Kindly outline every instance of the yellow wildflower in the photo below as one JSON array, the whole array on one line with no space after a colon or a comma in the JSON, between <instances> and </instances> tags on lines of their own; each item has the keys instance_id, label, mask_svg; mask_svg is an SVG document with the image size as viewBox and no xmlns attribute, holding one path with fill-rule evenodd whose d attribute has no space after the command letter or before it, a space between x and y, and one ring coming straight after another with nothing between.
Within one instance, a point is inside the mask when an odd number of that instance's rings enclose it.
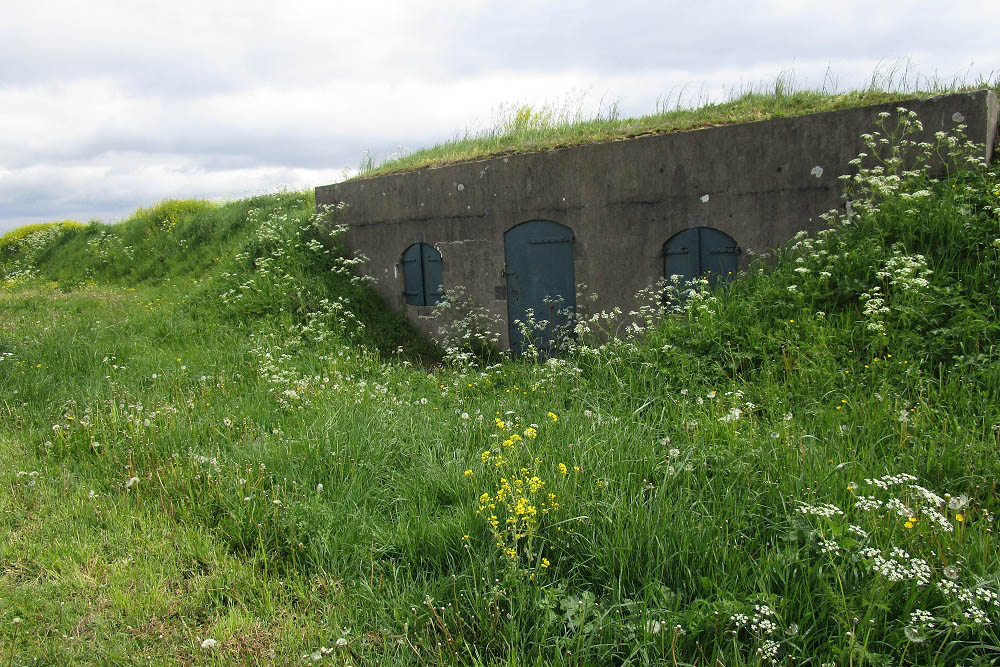
<instances>
[{"instance_id":1,"label":"yellow wildflower","mask_svg":"<svg viewBox=\"0 0 1000 667\"><path fill-rule=\"evenodd\" d=\"M568 470L566 465L565 464L560 462L558 465L559 472L564 475L568 474Z\"/></svg>"},{"instance_id":2,"label":"yellow wildflower","mask_svg":"<svg viewBox=\"0 0 1000 667\"><path fill-rule=\"evenodd\" d=\"M554 413L550 411L550 412L547 413L547 417L551 419L554 423L558 421L558 416Z\"/></svg>"},{"instance_id":3,"label":"yellow wildflower","mask_svg":"<svg viewBox=\"0 0 1000 667\"><path fill-rule=\"evenodd\" d=\"M470 469L468 469L464 471L464 476L466 477L470 477L474 475L473 471Z\"/></svg>"},{"instance_id":4,"label":"yellow wildflower","mask_svg":"<svg viewBox=\"0 0 1000 667\"><path fill-rule=\"evenodd\" d=\"M964 515L961 513L957 513L956 516L956 520L959 522L964 522Z\"/></svg>"},{"instance_id":5,"label":"yellow wildflower","mask_svg":"<svg viewBox=\"0 0 1000 667\"><path fill-rule=\"evenodd\" d=\"M546 558L542 558L541 563L541 567L546 568L550 567L550 561Z\"/></svg>"}]
</instances>

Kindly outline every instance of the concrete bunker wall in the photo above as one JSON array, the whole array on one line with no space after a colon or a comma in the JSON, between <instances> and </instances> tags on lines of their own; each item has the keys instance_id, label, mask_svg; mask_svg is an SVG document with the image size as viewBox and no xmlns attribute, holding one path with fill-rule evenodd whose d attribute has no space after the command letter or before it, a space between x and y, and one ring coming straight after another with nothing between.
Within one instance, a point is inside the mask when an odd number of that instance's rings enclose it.
<instances>
[{"instance_id":1,"label":"concrete bunker wall","mask_svg":"<svg viewBox=\"0 0 1000 667\"><path fill-rule=\"evenodd\" d=\"M345 182L316 188L317 206L347 202L338 221L349 226L344 240L348 250L364 253L371 260L360 271L376 279L377 290L392 308L405 311L423 332L434 335L439 324L430 317L430 307L406 305L402 253L416 242L432 245L441 254L444 289L463 285L472 299L489 310L504 348L509 347L504 233L526 220L549 220L572 229L574 279L599 296L597 308L631 308L635 294L664 276L663 243L685 229L707 227L721 231L740 244L739 268L745 267L751 255L781 246L800 230L814 232L824 227L818 215L842 205L840 175L852 172L849 163L864 148L859 135L872 130L879 113L901 106L917 112L927 138L965 123L969 139L985 145L988 160L997 140L997 96L991 91L978 91L919 100L535 152Z\"/></svg>"}]
</instances>

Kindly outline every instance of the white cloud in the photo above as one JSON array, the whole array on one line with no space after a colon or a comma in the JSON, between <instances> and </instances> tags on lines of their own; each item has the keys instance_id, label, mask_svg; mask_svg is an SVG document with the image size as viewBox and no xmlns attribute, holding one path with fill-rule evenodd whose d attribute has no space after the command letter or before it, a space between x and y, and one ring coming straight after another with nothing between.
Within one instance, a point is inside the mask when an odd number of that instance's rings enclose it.
<instances>
[{"instance_id":1,"label":"white cloud","mask_svg":"<svg viewBox=\"0 0 1000 667\"><path fill-rule=\"evenodd\" d=\"M365 149L380 157L404 148L411 150L491 125L498 106L518 102L581 105L584 115L615 101L624 115L648 114L657 106L715 100L793 70L798 85L845 89L867 85L878 66L889 72L902 56L921 74L985 76L1000 59L1000 48L987 28L1000 22L1000 4L991 1L906 9L851 0L821 9L798 0L734 3L713 0L699 5L677 2L569 0L417 0L361 3L243 0L149 2L43 0L7 6L0 28L0 221L0 230L25 222L64 217L119 217L163 197L222 197L268 189L331 182L358 164Z\"/></svg>"}]
</instances>

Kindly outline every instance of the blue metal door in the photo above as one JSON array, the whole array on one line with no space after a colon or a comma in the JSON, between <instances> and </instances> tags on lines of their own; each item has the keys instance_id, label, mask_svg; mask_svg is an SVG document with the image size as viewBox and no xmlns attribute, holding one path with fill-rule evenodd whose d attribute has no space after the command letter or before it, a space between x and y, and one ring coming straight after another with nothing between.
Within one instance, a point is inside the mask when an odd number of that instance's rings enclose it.
<instances>
[{"instance_id":1,"label":"blue metal door","mask_svg":"<svg viewBox=\"0 0 1000 667\"><path fill-rule=\"evenodd\" d=\"M549 351L553 334L560 328L570 325L568 313L576 313L576 290L573 259L573 233L571 229L556 222L545 220L533 220L516 225L504 234L510 347L517 353L522 353L527 345L533 344L544 353ZM529 332L530 340L525 340L517 321L527 322L529 309L533 312L533 319L537 322L544 320L548 323L539 330Z\"/></svg>"},{"instance_id":2,"label":"blue metal door","mask_svg":"<svg viewBox=\"0 0 1000 667\"><path fill-rule=\"evenodd\" d=\"M438 304L443 297L442 260L440 252L430 244L420 244L423 270L423 289L425 297L425 305L430 306Z\"/></svg>"},{"instance_id":3,"label":"blue metal door","mask_svg":"<svg viewBox=\"0 0 1000 667\"><path fill-rule=\"evenodd\" d=\"M404 296L407 304L418 306L433 306L440 302L443 297L442 260L440 252L431 245L423 243L416 243L409 246L404 252L401 260L404 278Z\"/></svg>"},{"instance_id":4,"label":"blue metal door","mask_svg":"<svg viewBox=\"0 0 1000 667\"><path fill-rule=\"evenodd\" d=\"M423 274L421 250L421 244L416 243L409 246L402 255L402 264L404 279L404 295L406 303L410 305L423 306L426 302Z\"/></svg>"},{"instance_id":5,"label":"blue metal door","mask_svg":"<svg viewBox=\"0 0 1000 667\"><path fill-rule=\"evenodd\" d=\"M673 236L664 246L664 275L669 281L673 275L680 275L683 282L702 276L706 277L712 287L720 281L728 281L736 276L738 265L738 260L741 250L733 239L725 233L713 228L700 227L684 230Z\"/></svg>"}]
</instances>

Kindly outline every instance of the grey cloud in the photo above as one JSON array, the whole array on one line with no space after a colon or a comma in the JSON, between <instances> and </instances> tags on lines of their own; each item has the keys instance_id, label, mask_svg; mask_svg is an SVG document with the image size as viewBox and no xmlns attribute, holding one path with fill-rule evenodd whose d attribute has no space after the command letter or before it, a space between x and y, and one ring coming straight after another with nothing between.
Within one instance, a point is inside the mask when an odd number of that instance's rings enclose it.
<instances>
[{"instance_id":1,"label":"grey cloud","mask_svg":"<svg viewBox=\"0 0 1000 667\"><path fill-rule=\"evenodd\" d=\"M96 218L112 221L124 217L137 208L167 198L237 198L274 190L281 187L298 188L338 180L343 176L344 168L308 169L271 166L212 168L188 156L132 154L110 154L88 162L38 165L25 169L0 171L0 230L10 229L20 224L65 219L88 220Z\"/></svg>"},{"instance_id":2,"label":"grey cloud","mask_svg":"<svg viewBox=\"0 0 1000 667\"><path fill-rule=\"evenodd\" d=\"M981 15L951 7L934 12L934 29L928 29L928 13L903 9L897 5L848 2L823 5L820 11L780 13L774 10L774 3L736 3L719 1L698 3L655 3L633 0L610 3L580 2L574 12L564 4L524 2L489 6L485 12L472 18L466 30L457 30L458 40L448 46L455 72L469 74L494 68L587 68L602 73L659 69L705 72L720 68L749 68L762 64L790 60L833 60L839 57L876 60L894 52L904 55L925 48L961 44L972 48L984 38ZM985 12L997 16L996 8Z\"/></svg>"}]
</instances>

